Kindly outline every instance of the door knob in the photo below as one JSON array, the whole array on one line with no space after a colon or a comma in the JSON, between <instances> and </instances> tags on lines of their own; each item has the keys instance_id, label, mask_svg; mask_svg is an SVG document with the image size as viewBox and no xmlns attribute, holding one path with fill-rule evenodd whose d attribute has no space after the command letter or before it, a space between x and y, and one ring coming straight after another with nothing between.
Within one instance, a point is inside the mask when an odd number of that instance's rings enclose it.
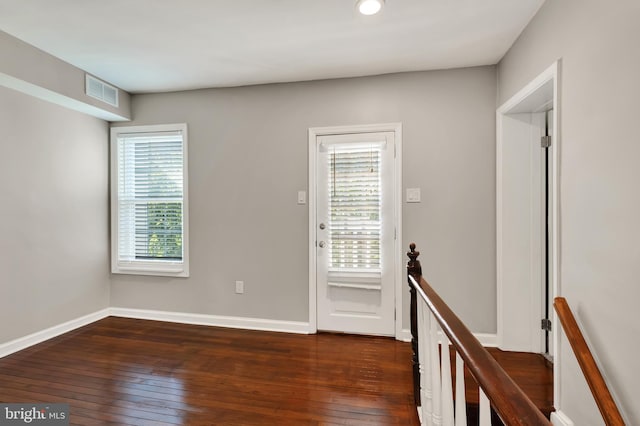
<instances>
[{"instance_id":1,"label":"door knob","mask_svg":"<svg viewBox=\"0 0 640 426\"><path fill-rule=\"evenodd\" d=\"M320 248L324 248L326 244L324 241L320 241L318 244Z\"/></svg>"}]
</instances>

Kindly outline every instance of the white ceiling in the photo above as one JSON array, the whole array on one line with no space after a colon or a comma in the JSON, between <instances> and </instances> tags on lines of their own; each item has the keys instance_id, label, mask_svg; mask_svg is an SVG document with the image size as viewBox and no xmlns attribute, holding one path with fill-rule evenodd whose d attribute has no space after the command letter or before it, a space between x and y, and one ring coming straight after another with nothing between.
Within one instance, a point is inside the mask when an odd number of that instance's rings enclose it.
<instances>
[{"instance_id":1,"label":"white ceiling","mask_svg":"<svg viewBox=\"0 0 640 426\"><path fill-rule=\"evenodd\" d=\"M545 0L387 0L382 13L372 17L359 16L355 10L355 0L24 0L0 0L0 29L111 83L133 93L154 92L371 75L408 71L441 69L493 64L498 62Z\"/></svg>"}]
</instances>

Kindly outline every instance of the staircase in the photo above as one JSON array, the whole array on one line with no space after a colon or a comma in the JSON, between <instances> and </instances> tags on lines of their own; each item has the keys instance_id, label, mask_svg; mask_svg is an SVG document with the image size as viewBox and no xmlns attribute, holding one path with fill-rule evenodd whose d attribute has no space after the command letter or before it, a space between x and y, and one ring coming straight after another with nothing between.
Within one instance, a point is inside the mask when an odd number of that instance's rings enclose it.
<instances>
[{"instance_id":1,"label":"staircase","mask_svg":"<svg viewBox=\"0 0 640 426\"><path fill-rule=\"evenodd\" d=\"M498 363L516 383L540 411L549 419L553 409L553 365L543 356L539 354L503 351L497 348L485 348L495 358ZM478 385L467 370L465 377L466 398L467 406L467 424L472 425L478 424ZM492 411L491 425L503 425L497 415ZM452 361L455 356L452 348L450 352ZM451 373L455 376L455 371Z\"/></svg>"},{"instance_id":2,"label":"staircase","mask_svg":"<svg viewBox=\"0 0 640 426\"><path fill-rule=\"evenodd\" d=\"M418 260L419 252L415 250L416 246L412 243L407 254L410 259L407 266L408 278L411 297L410 307L414 400L422 423L427 425L464 426L468 424L485 426L506 424L510 426L551 426L550 417L553 410L553 368L542 355L510 352L484 348L466 326L422 276L422 268ZM554 307L602 416L606 426L625 426L624 421L595 360L565 299L557 296L554 300Z\"/></svg>"}]
</instances>

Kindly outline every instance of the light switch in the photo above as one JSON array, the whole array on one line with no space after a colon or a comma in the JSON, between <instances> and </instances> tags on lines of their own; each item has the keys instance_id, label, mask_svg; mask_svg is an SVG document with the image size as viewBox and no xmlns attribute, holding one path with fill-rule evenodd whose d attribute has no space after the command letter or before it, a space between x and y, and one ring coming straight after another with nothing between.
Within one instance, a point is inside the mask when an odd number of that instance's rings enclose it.
<instances>
[{"instance_id":1,"label":"light switch","mask_svg":"<svg viewBox=\"0 0 640 426\"><path fill-rule=\"evenodd\" d=\"M407 188L406 191L406 202L409 203L420 203L421 201L421 189L419 188Z\"/></svg>"},{"instance_id":2,"label":"light switch","mask_svg":"<svg viewBox=\"0 0 640 426\"><path fill-rule=\"evenodd\" d=\"M297 200L297 204L302 205L306 204L306 191L302 190L300 191L298 191Z\"/></svg>"}]
</instances>

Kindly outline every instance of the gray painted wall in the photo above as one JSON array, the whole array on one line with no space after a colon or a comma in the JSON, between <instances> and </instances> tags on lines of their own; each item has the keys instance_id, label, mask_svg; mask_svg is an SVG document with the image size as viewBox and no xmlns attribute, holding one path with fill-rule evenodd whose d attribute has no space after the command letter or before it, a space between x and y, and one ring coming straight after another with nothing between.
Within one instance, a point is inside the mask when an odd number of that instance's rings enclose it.
<instances>
[{"instance_id":1,"label":"gray painted wall","mask_svg":"<svg viewBox=\"0 0 640 426\"><path fill-rule=\"evenodd\" d=\"M0 230L0 344L97 311L109 305L108 173L107 122L0 87L0 127L2 134L0 141L0 198L2 202Z\"/></svg>"},{"instance_id":2,"label":"gray painted wall","mask_svg":"<svg viewBox=\"0 0 640 426\"><path fill-rule=\"evenodd\" d=\"M404 187L422 187L422 204L404 204L404 251L413 240L421 251L424 274L475 332L496 332L495 273L495 108L496 78L494 67L400 74L373 77L132 96L133 125L184 122L189 126L190 227L191 278L180 279L118 275L112 277L111 306L297 321L308 321L308 206L296 205L296 190L307 189L307 131L309 127L390 122L403 122L404 142ZM245 280L245 295L234 295L234 280Z\"/></svg>"},{"instance_id":3,"label":"gray painted wall","mask_svg":"<svg viewBox=\"0 0 640 426\"><path fill-rule=\"evenodd\" d=\"M640 424L640 406L636 400L640 387L636 357L640 347L640 318L637 314L637 303L640 298L638 279L640 275L640 220L640 192L637 187L640 180L638 129L638 97L640 93L640 24L640 3L636 0L603 1L599 0L548 0L499 65L499 103L503 102L557 59L562 58L560 85L560 123L561 147L560 158L561 294L567 298L599 361L604 373L624 412L628 424ZM578 425L603 424L574 357L563 335L561 346L560 408Z\"/></svg>"}]
</instances>

